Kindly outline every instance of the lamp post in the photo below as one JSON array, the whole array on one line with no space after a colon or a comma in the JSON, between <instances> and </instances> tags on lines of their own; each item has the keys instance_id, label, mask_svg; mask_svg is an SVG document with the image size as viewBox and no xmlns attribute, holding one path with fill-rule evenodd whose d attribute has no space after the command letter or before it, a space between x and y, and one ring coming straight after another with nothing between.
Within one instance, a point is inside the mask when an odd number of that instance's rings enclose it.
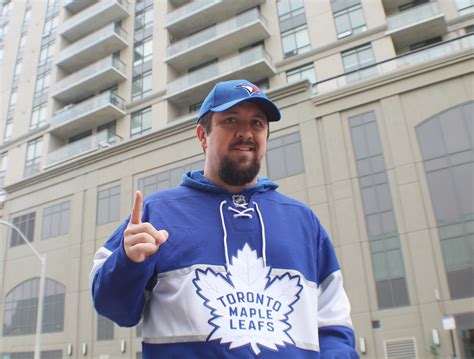
<instances>
[{"instance_id":1,"label":"lamp post","mask_svg":"<svg viewBox=\"0 0 474 359\"><path fill-rule=\"evenodd\" d=\"M43 311L43 307L45 284L46 260L46 255L42 255L37 251L26 237L19 228L12 224L6 221L0 220L0 224L2 224L15 230L32 251L39 260L41 264L41 270L39 286L38 299L37 315L36 328L35 340L34 355L34 359L40 359L41 335L41 330Z\"/></svg>"}]
</instances>

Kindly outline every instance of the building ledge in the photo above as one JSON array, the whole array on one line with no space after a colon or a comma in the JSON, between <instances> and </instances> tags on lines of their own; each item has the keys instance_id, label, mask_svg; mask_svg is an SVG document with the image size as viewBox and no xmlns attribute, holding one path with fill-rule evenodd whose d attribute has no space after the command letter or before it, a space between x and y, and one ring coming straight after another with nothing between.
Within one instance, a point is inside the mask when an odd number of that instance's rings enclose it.
<instances>
[{"instance_id":1,"label":"building ledge","mask_svg":"<svg viewBox=\"0 0 474 359\"><path fill-rule=\"evenodd\" d=\"M1 152L8 149L17 144L25 142L27 139L38 136L38 134L45 132L50 126L50 123L47 123L44 125L29 131L23 134L8 141L4 141L0 146L0 152Z\"/></svg>"}]
</instances>

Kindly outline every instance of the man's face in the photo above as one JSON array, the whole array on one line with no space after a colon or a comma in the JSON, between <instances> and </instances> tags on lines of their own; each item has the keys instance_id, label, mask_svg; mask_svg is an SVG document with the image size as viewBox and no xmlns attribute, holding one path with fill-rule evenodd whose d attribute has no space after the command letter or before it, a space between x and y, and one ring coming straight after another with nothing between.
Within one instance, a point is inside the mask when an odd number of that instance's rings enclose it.
<instances>
[{"instance_id":1,"label":"man's face","mask_svg":"<svg viewBox=\"0 0 474 359\"><path fill-rule=\"evenodd\" d=\"M226 111L213 114L212 119L211 131L206 135L203 128L197 133L202 145L206 152L206 159L205 176L218 183L221 181L230 186L242 186L255 180L260 168L260 163L264 156L266 151L268 124L266 116L257 105L251 102L243 102Z\"/></svg>"}]
</instances>

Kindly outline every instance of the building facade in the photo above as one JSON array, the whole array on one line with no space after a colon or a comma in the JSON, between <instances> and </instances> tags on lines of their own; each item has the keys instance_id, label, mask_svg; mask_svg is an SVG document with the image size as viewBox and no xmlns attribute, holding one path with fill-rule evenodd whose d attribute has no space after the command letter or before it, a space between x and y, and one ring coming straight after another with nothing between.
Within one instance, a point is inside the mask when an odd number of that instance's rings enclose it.
<instances>
[{"instance_id":1,"label":"building facade","mask_svg":"<svg viewBox=\"0 0 474 359\"><path fill-rule=\"evenodd\" d=\"M363 358L437 358L474 356L474 211L473 207L474 7L473 0L158 0L2 0L0 27L1 98L0 119L0 218L20 228L38 251L47 257L41 342L42 358L141 358L141 328L121 328L96 314L91 303L89 276L94 253L129 213L134 192L139 189L146 194L177 185L184 171L202 168L204 158L195 136L195 116L204 97L217 81L243 77L259 85L281 108L283 120L271 125L268 151L260 173L278 182L281 191L311 206L329 232L339 258L352 311L358 350ZM34 351L40 263L16 232L0 224L0 284L1 358L32 358ZM454 330L443 328L443 323L455 322Z\"/></svg>"}]
</instances>

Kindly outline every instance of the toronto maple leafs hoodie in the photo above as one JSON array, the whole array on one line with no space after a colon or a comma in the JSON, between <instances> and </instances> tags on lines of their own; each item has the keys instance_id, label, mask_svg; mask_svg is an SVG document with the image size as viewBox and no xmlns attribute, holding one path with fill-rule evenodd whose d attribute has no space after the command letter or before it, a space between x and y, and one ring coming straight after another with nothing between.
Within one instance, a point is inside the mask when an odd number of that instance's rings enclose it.
<instances>
[{"instance_id":1,"label":"toronto maple leafs hoodie","mask_svg":"<svg viewBox=\"0 0 474 359\"><path fill-rule=\"evenodd\" d=\"M259 178L257 184L236 195L213 184L204 177L201 170L185 174L180 187L151 194L144 200L142 221L169 232L169 238L152 257L139 264L129 260L123 248L123 234L129 219L125 221L96 253L91 278L93 300L97 312L122 326L133 326L143 320L143 358L315 358L334 359L357 358L350 316L350 306L342 285L342 276L331 244L327 234L314 214L307 206L276 191L277 185L268 179Z\"/></svg>"}]
</instances>

